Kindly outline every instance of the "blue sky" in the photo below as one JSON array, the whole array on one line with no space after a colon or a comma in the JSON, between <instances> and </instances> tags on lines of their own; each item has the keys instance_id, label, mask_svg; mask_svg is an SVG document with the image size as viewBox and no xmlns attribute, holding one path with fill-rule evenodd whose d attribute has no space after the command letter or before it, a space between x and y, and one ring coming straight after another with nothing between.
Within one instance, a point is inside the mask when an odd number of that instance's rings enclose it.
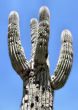
<instances>
[{"instance_id":1,"label":"blue sky","mask_svg":"<svg viewBox=\"0 0 78 110\"><path fill-rule=\"evenodd\" d=\"M27 58L30 59L31 46L30 33L30 19L33 17L38 17L39 8L43 5L47 5L50 10L51 15L50 26L51 31L50 33L49 48L50 66L50 73L52 74L55 68L58 58L61 44L60 39L60 35L62 31L62 30L67 28L70 30L71 30L73 37L73 41L74 57L73 66L71 71L70 76L65 86L61 89L55 92L54 110L78 110L78 51L77 53L78 49L78 0L27 0L0 0L0 110L19 110L20 103L22 98L22 81L20 78L13 69L11 65L8 53L8 45L7 41L8 27L8 16L10 12L11 11L15 10L18 11L20 18L21 39Z\"/></svg>"}]
</instances>

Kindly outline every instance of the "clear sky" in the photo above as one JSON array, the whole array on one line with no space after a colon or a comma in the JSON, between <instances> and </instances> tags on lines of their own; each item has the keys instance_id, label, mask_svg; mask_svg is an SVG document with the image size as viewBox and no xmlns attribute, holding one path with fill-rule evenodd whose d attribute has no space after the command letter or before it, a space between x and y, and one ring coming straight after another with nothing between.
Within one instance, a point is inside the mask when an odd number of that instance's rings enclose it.
<instances>
[{"instance_id":1,"label":"clear sky","mask_svg":"<svg viewBox=\"0 0 78 110\"><path fill-rule=\"evenodd\" d=\"M47 5L50 10L51 15L50 26L51 31L50 33L49 48L50 66L50 72L52 76L52 74L55 68L58 58L61 44L60 39L60 35L62 30L68 28L72 33L73 37L73 41L74 57L73 66L71 71L70 76L65 86L61 89L55 92L54 110L78 110L78 0L0 0L0 110L19 110L20 103L22 98L22 81L20 78L13 69L11 65L8 53L8 44L7 40L8 28L8 16L11 10L12 11L14 10L18 11L20 18L21 39L27 58L30 59L31 46L30 33L30 19L33 17L38 17L39 8L43 5Z\"/></svg>"}]
</instances>

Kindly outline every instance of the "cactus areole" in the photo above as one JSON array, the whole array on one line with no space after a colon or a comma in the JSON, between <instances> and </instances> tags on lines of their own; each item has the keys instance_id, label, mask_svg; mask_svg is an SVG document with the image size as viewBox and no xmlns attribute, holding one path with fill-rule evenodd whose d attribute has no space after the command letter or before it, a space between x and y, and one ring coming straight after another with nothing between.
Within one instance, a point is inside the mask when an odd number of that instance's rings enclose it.
<instances>
[{"instance_id":1,"label":"cactus areole","mask_svg":"<svg viewBox=\"0 0 78 110\"><path fill-rule=\"evenodd\" d=\"M54 91L63 87L67 80L72 66L73 58L72 39L72 35L70 31L66 29L62 32L61 37L61 44L62 42L60 53L58 60L58 62L53 75L51 77L49 72L48 57L48 45L50 29L50 14L49 9L45 6L44 6L40 8L39 15L39 20L35 19L37 18L32 18L30 22L31 32L31 40L32 46L31 57L30 61L27 61L24 51L23 46L22 48L20 37L19 20L19 16L17 12L13 11L11 12L9 16L8 35L8 44L9 54L11 61L11 63L14 69L21 78L23 81L23 96L22 98L20 110L53 110Z\"/></svg>"}]
</instances>

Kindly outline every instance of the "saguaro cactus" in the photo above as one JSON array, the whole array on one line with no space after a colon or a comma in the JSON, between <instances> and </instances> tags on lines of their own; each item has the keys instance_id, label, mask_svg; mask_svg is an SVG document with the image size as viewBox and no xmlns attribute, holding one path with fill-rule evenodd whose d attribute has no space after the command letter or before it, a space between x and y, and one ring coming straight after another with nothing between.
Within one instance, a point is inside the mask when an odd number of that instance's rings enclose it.
<instances>
[{"instance_id":1,"label":"saguaro cactus","mask_svg":"<svg viewBox=\"0 0 78 110\"><path fill-rule=\"evenodd\" d=\"M52 77L50 77L48 61L48 45L50 29L50 14L49 9L45 6L44 6L40 8L39 15L39 20L35 19L36 18L31 19L30 25L31 27L31 39L32 47L31 56L31 60L29 61L28 62L25 56L24 50L21 44L20 38L19 21L19 16L17 12L11 12L9 16L8 35L8 40L9 54L11 61L13 67L23 81L23 96L21 104L21 110L53 110L54 90L61 89L59 88L63 87L68 78L72 66L73 58L72 40L72 36L70 31L68 30L67 29L62 32L61 36L61 40L62 44L60 54L56 68Z\"/></svg>"}]
</instances>

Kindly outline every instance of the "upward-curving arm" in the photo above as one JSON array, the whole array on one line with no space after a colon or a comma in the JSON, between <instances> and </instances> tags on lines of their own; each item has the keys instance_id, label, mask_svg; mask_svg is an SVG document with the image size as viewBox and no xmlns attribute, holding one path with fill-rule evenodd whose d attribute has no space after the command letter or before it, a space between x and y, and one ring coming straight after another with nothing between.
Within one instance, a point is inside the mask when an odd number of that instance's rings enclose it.
<instances>
[{"instance_id":1,"label":"upward-curving arm","mask_svg":"<svg viewBox=\"0 0 78 110\"><path fill-rule=\"evenodd\" d=\"M11 12L9 16L9 20L8 31L8 43L9 53L12 65L15 70L20 76L22 79L25 79L26 75L27 76L29 69L29 65L27 60L26 59L25 55L24 50L21 44L20 37L19 22L19 17L18 13L14 11L15 12Z\"/></svg>"},{"instance_id":2,"label":"upward-curving arm","mask_svg":"<svg viewBox=\"0 0 78 110\"><path fill-rule=\"evenodd\" d=\"M73 60L73 56L72 41L72 36L70 31L68 30L64 30L62 33L61 38L62 44L60 54L56 68L54 72L54 74L51 78L51 84L53 89L59 89L64 86L64 85L67 80L72 66Z\"/></svg>"}]
</instances>

